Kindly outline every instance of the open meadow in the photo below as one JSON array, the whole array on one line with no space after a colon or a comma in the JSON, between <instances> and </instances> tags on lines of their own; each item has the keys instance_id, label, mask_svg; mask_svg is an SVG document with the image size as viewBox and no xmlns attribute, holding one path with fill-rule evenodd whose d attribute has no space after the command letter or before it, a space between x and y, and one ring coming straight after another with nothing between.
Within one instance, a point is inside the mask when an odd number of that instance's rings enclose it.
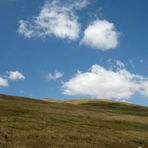
<instances>
[{"instance_id":1,"label":"open meadow","mask_svg":"<svg viewBox=\"0 0 148 148\"><path fill-rule=\"evenodd\" d=\"M148 146L148 107L139 106L130 104L110 101L100 100L101 101L93 100L63 101L37 100L30 99L28 98L0 95L0 148L136 148L140 147L147 148Z\"/></svg>"}]
</instances>

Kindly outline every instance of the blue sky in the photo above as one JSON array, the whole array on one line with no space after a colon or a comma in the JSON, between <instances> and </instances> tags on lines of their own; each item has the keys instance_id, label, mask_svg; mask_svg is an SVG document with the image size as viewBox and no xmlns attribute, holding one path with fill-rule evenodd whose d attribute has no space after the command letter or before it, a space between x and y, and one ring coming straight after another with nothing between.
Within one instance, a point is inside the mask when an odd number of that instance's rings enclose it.
<instances>
[{"instance_id":1,"label":"blue sky","mask_svg":"<svg viewBox=\"0 0 148 148\"><path fill-rule=\"evenodd\" d=\"M114 0L107 1L103 0L78 0L74 1L66 0L62 1L58 0L36 0L32 1L20 0L1 0L0 3L0 62L0 93L33 97L38 98L42 98L46 97L62 99L87 98L106 98L116 100L127 101L139 104L148 105L148 69L147 65L148 61L148 46L147 41L148 11L147 7L148 3L146 0L141 1L127 0L124 1Z\"/></svg>"}]
</instances>

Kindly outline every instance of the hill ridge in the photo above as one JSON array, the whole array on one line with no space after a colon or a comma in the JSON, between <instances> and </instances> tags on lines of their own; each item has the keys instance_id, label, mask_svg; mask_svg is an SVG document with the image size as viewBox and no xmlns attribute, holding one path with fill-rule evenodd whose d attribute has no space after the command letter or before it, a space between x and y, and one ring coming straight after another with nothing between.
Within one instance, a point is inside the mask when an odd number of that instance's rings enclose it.
<instances>
[{"instance_id":1,"label":"hill ridge","mask_svg":"<svg viewBox=\"0 0 148 148\"><path fill-rule=\"evenodd\" d=\"M77 104L67 103L63 101L59 102L48 102L44 100L37 100L23 97L6 95L0 95L0 147L15 148L21 147L26 148L39 148L43 147L48 148L48 147L61 148L72 148L76 147L81 148L97 148L99 147L104 148L115 147L113 148L137 147L141 147L145 148L148 147L148 107L139 106L135 105L126 105L123 103L110 102L102 101L93 102L93 101L87 103Z\"/></svg>"}]
</instances>

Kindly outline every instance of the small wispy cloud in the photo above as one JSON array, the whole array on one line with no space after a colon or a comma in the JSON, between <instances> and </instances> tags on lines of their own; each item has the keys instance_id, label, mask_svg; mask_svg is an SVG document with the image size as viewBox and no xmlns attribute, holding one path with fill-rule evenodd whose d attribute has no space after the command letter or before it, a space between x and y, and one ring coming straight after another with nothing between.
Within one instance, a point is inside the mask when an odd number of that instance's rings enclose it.
<instances>
[{"instance_id":1,"label":"small wispy cloud","mask_svg":"<svg viewBox=\"0 0 148 148\"><path fill-rule=\"evenodd\" d=\"M25 80L26 78L25 77L21 72L17 71L8 71L10 72L6 72L6 74L2 76L0 76L0 87L4 87L9 86L9 81L14 80Z\"/></svg>"},{"instance_id":2,"label":"small wispy cloud","mask_svg":"<svg viewBox=\"0 0 148 148\"><path fill-rule=\"evenodd\" d=\"M21 72L17 71L11 71L7 72L7 78L11 80L25 80L25 77Z\"/></svg>"},{"instance_id":3,"label":"small wispy cloud","mask_svg":"<svg viewBox=\"0 0 148 148\"><path fill-rule=\"evenodd\" d=\"M123 63L121 60L117 59L112 59L110 58L106 60L106 64L110 69L115 70L113 69L119 70L125 68L126 68L126 63Z\"/></svg>"},{"instance_id":4,"label":"small wispy cloud","mask_svg":"<svg viewBox=\"0 0 148 148\"><path fill-rule=\"evenodd\" d=\"M125 64L121 61L120 60L116 60L116 65L120 68L125 68Z\"/></svg>"},{"instance_id":5,"label":"small wispy cloud","mask_svg":"<svg viewBox=\"0 0 148 148\"><path fill-rule=\"evenodd\" d=\"M56 80L62 78L64 75L64 73L57 71L53 73L49 73L47 77L49 81L50 80Z\"/></svg>"},{"instance_id":6,"label":"small wispy cloud","mask_svg":"<svg viewBox=\"0 0 148 148\"><path fill-rule=\"evenodd\" d=\"M0 77L0 87L5 87L9 85L8 82L8 80L4 78Z\"/></svg>"},{"instance_id":7,"label":"small wispy cloud","mask_svg":"<svg viewBox=\"0 0 148 148\"><path fill-rule=\"evenodd\" d=\"M80 43L80 44L84 44L96 49L104 51L109 50L113 48L116 48L118 46L119 42L119 33L116 29L114 24L106 20L102 20L98 19L99 20L96 20L87 27L84 32L84 35Z\"/></svg>"}]
</instances>

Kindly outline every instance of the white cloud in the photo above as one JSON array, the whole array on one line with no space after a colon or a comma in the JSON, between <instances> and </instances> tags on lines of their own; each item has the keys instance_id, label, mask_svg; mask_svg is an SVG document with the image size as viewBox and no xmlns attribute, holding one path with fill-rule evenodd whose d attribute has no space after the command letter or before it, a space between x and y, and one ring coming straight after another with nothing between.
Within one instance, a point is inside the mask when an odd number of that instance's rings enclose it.
<instances>
[{"instance_id":1,"label":"white cloud","mask_svg":"<svg viewBox=\"0 0 148 148\"><path fill-rule=\"evenodd\" d=\"M114 48L116 48L119 43L118 38L119 40L119 33L116 29L114 24L106 20L101 20L99 19L95 21L86 28L84 32L84 35L80 43L80 44L84 44L96 49L104 51L107 50Z\"/></svg>"},{"instance_id":2,"label":"white cloud","mask_svg":"<svg viewBox=\"0 0 148 148\"><path fill-rule=\"evenodd\" d=\"M32 34L36 34L35 33L33 30L28 28L29 26L29 22L28 21L20 20L19 22L19 26L18 33L23 34L25 37L30 38L34 35Z\"/></svg>"},{"instance_id":3,"label":"white cloud","mask_svg":"<svg viewBox=\"0 0 148 148\"><path fill-rule=\"evenodd\" d=\"M145 76L138 75L131 73L124 68L119 68L118 66L117 70L107 69L99 65L93 65L89 70L88 72L79 72L72 78L68 81L64 83L63 84L63 93L67 95L74 96L87 96L104 99L104 98L109 99L125 99L129 98L135 94L137 92L138 92L146 96L148 96L148 78L144 77Z\"/></svg>"},{"instance_id":4,"label":"white cloud","mask_svg":"<svg viewBox=\"0 0 148 148\"><path fill-rule=\"evenodd\" d=\"M7 77L11 80L25 80L25 77L21 72L17 71L9 71L11 72L7 72L8 77L7 75Z\"/></svg>"},{"instance_id":5,"label":"white cloud","mask_svg":"<svg viewBox=\"0 0 148 148\"><path fill-rule=\"evenodd\" d=\"M61 78L62 76L63 78L64 73L60 72L56 72L52 74L53 73L50 73L48 75L48 79L51 80L56 80Z\"/></svg>"},{"instance_id":6,"label":"white cloud","mask_svg":"<svg viewBox=\"0 0 148 148\"><path fill-rule=\"evenodd\" d=\"M0 78L0 87L3 87L8 86L8 80L1 77Z\"/></svg>"},{"instance_id":7,"label":"white cloud","mask_svg":"<svg viewBox=\"0 0 148 148\"><path fill-rule=\"evenodd\" d=\"M78 17L75 12L77 10L79 10L88 5L88 1L86 0L78 0L74 2L72 1L68 2L70 3L65 3L62 0L61 3L57 0L53 0L52 2L48 1L44 4L38 16L32 17L33 18L29 21L21 20L19 22L18 34L19 33L23 35L28 38L35 37L44 37L48 36L53 35L59 38L64 39L66 38L71 40L75 40L79 38L80 28L81 27L78 21Z\"/></svg>"},{"instance_id":8,"label":"white cloud","mask_svg":"<svg viewBox=\"0 0 148 148\"><path fill-rule=\"evenodd\" d=\"M123 68L125 68L126 63L125 65L122 61L114 59L113 59L110 58L106 60L107 66L112 69L116 69L114 70L118 69L116 70L120 69L119 70Z\"/></svg>"},{"instance_id":9,"label":"white cloud","mask_svg":"<svg viewBox=\"0 0 148 148\"><path fill-rule=\"evenodd\" d=\"M76 0L74 1L72 0L70 5L71 9L82 10L80 9L84 8L90 3L89 0Z\"/></svg>"},{"instance_id":10,"label":"white cloud","mask_svg":"<svg viewBox=\"0 0 148 148\"><path fill-rule=\"evenodd\" d=\"M116 60L116 65L120 68L125 68L125 64L121 61L120 60Z\"/></svg>"},{"instance_id":11,"label":"white cloud","mask_svg":"<svg viewBox=\"0 0 148 148\"><path fill-rule=\"evenodd\" d=\"M143 82L142 85L141 93L145 96L148 96L148 82Z\"/></svg>"}]
</instances>

